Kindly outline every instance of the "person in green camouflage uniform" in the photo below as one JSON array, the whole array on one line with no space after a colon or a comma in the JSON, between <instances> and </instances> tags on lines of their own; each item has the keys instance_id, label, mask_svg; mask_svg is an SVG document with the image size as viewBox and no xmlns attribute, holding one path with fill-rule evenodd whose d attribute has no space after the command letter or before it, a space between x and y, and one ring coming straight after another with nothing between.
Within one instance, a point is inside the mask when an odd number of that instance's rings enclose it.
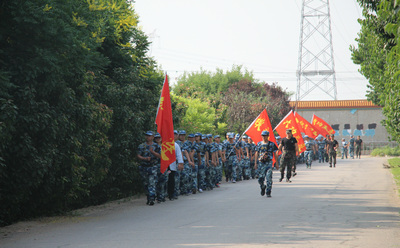
<instances>
[{"instance_id":1,"label":"person in green camouflage uniform","mask_svg":"<svg viewBox=\"0 0 400 248\"><path fill-rule=\"evenodd\" d=\"M328 167L332 167L332 163L334 168L335 166L336 168L336 163L337 149L339 146L338 142L334 139L334 135L333 134L329 137L331 138L326 142L326 148L329 158L329 162L330 166Z\"/></svg>"},{"instance_id":2,"label":"person in green camouflage uniform","mask_svg":"<svg viewBox=\"0 0 400 248\"><path fill-rule=\"evenodd\" d=\"M297 155L296 153L300 150L297 143L297 139L293 137L292 130L287 128L286 133L286 137L282 139L280 145L279 144L278 150L282 152L282 155L280 163L281 168L280 166L281 177L279 181L281 182L284 178L285 168L287 168L286 178L286 182L291 182L290 180L291 176L292 166L296 163Z\"/></svg>"}]
</instances>

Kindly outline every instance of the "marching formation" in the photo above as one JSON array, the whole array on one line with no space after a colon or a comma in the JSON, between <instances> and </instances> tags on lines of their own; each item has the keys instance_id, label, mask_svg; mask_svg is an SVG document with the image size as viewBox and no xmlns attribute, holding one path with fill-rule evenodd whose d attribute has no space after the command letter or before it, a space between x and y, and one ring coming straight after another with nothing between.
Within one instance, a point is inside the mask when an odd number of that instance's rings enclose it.
<instances>
[{"instance_id":1,"label":"marching formation","mask_svg":"<svg viewBox=\"0 0 400 248\"><path fill-rule=\"evenodd\" d=\"M146 141L138 147L137 157L140 162L139 170L142 177L147 198L147 204L152 205L166 201L166 197L170 200L177 200L179 196L199 193L219 187L225 174L225 181L233 183L244 180L257 179L260 186L261 195L271 197L272 187L272 175L273 169L280 170L280 182L284 179L286 171L286 182L291 182L291 177L296 175L296 164L305 162L310 170L313 160L317 160L321 163L328 162L330 167L336 167L336 152L339 146L333 135L327 135L325 139L321 134L315 140L305 135L303 137L306 149L304 153L299 154L299 148L297 140L293 135L291 129L287 129L285 138L276 137L277 145L270 141L270 134L267 130L261 132L262 140L256 144L246 135L241 136L230 132L226 134L226 139L222 143L220 135L203 134L199 133L188 134L183 130L174 132L176 162L172 163L164 173L160 173L161 150L162 144L160 135L151 131L146 132ZM351 140L350 144L356 145L356 142Z\"/></svg>"}]
</instances>

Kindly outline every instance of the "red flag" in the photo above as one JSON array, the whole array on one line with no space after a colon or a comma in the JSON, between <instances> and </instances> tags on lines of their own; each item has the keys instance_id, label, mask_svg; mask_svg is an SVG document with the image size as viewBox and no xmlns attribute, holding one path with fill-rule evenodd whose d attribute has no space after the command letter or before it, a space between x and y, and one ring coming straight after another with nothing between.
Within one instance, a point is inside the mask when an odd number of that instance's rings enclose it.
<instances>
[{"instance_id":1,"label":"red flag","mask_svg":"<svg viewBox=\"0 0 400 248\"><path fill-rule=\"evenodd\" d=\"M262 131L266 131L270 132L269 140L277 145L275 137L272 131L272 127L266 109L264 109L260 114L247 129L245 132L256 144L261 141L263 140L261 135Z\"/></svg>"},{"instance_id":2,"label":"red flag","mask_svg":"<svg viewBox=\"0 0 400 248\"><path fill-rule=\"evenodd\" d=\"M294 136L297 140L299 148L299 153L301 153L305 151L306 150L303 138L296 122L295 117L292 110L286 116L275 128L275 129L281 137L286 137L286 132L287 128L292 130L293 138Z\"/></svg>"},{"instance_id":3,"label":"red flag","mask_svg":"<svg viewBox=\"0 0 400 248\"><path fill-rule=\"evenodd\" d=\"M315 139L318 135L319 134L318 132L311 123L310 123L304 118L296 112L295 111L294 115L299 128L303 133L313 139Z\"/></svg>"},{"instance_id":4,"label":"red flag","mask_svg":"<svg viewBox=\"0 0 400 248\"><path fill-rule=\"evenodd\" d=\"M277 145L276 139L273 133L272 126L268 115L266 109L264 109L260 114L247 129L245 132L254 142L256 145L259 142L263 141L262 137L261 135L262 131L267 131L270 133L269 138L269 140ZM273 164L275 164L276 160L275 155L273 157Z\"/></svg>"},{"instance_id":5,"label":"red flag","mask_svg":"<svg viewBox=\"0 0 400 248\"><path fill-rule=\"evenodd\" d=\"M314 114L312 120L312 124L319 132L319 133L325 137L327 135L335 134L335 132L331 126L326 122L325 121Z\"/></svg>"},{"instance_id":6,"label":"red flag","mask_svg":"<svg viewBox=\"0 0 400 248\"><path fill-rule=\"evenodd\" d=\"M157 131L161 135L162 139L161 160L161 164L160 169L161 173L164 173L170 164L176 161L175 149L174 134L173 122L172 111L169 88L168 78L166 74L161 94L158 108L156 117Z\"/></svg>"}]
</instances>

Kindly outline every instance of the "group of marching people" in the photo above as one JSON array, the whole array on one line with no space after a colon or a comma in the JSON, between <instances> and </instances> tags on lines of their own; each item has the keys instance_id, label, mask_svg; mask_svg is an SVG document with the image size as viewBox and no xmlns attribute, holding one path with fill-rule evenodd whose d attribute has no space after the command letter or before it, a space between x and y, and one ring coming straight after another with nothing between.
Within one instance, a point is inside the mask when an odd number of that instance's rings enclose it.
<instances>
[{"instance_id":1,"label":"group of marching people","mask_svg":"<svg viewBox=\"0 0 400 248\"><path fill-rule=\"evenodd\" d=\"M152 206L156 202L164 202L168 197L171 201L177 199L181 195L186 195L199 193L219 187L222 180L223 170L224 170L226 181L234 183L238 181L253 179L257 177L260 181L263 177L258 172L265 169L260 161L257 169L256 158L261 152L250 138L245 135L240 139L240 135L230 132L226 134L226 140L222 142L220 135L203 134L199 133L187 135L185 131L174 131L175 145L175 150L177 161L169 166L168 170L164 173L160 173L161 145L161 136L157 133L150 131L146 132L146 142L140 144L137 150L137 157L140 161L139 170L141 176L143 180L145 190L147 197L147 204ZM272 162L272 153L270 155L268 163Z\"/></svg>"},{"instance_id":2,"label":"group of marching people","mask_svg":"<svg viewBox=\"0 0 400 248\"><path fill-rule=\"evenodd\" d=\"M176 162L172 163L163 174L160 170L161 148L161 136L157 133L155 134L151 131L146 132L146 142L140 145L139 144L137 156L140 162L139 171L143 180L148 205L154 205L155 201L160 203L165 201L167 197L171 200L177 199L181 195L185 195L194 194L198 192L202 193L205 190L211 190L218 186L222 179L222 165L223 157L222 152L223 150L219 135L203 134L199 133L187 135L184 130L178 131L174 130Z\"/></svg>"},{"instance_id":3,"label":"group of marching people","mask_svg":"<svg viewBox=\"0 0 400 248\"><path fill-rule=\"evenodd\" d=\"M330 166L336 167L336 151L339 146L333 135L319 136L315 139L304 136L306 151L298 156L299 149L296 138L292 136L292 130L288 129L284 138L276 137L277 145L269 140L269 131L262 131L261 135L263 140L256 145L251 138L245 135L241 136L232 132L226 133L226 139L222 143L219 135L197 133L188 135L184 130L174 131L176 162L172 163L164 173L160 173L161 145L161 136L151 131L146 132L146 142L138 146L137 157L140 162L139 171L143 181L148 205L152 205L156 202L161 203L167 199L176 200L181 195L186 195L199 193L219 187L224 173L226 182L236 183L237 181L253 179L257 178L260 185L261 194L271 198L272 184L272 168L280 169L280 183L284 178L286 169L286 182L291 182L291 177L296 175L296 164L304 161L310 170L312 161L318 158L319 162L329 162Z\"/></svg>"},{"instance_id":4,"label":"group of marching people","mask_svg":"<svg viewBox=\"0 0 400 248\"><path fill-rule=\"evenodd\" d=\"M307 166L307 168L311 168L311 164L313 160L317 160L321 163L326 162L330 164L330 167L334 166L335 168L337 151L339 147L339 143L334 139L334 135L326 135L325 139L322 135L318 135L315 140L314 140L306 135L303 138L306 146L306 150L299 158L299 160L305 162ZM350 157L350 158L354 159L354 157L361 159L361 154L363 143L362 139L358 135L356 139L352 134L348 143L345 139L346 138L342 138L341 155L341 159L348 158L348 152Z\"/></svg>"}]
</instances>

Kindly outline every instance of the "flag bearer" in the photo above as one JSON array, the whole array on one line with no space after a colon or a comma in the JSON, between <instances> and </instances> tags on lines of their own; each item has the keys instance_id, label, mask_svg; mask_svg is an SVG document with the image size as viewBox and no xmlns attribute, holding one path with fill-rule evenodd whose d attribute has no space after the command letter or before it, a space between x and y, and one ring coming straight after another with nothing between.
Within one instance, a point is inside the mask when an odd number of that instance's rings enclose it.
<instances>
[{"instance_id":1,"label":"flag bearer","mask_svg":"<svg viewBox=\"0 0 400 248\"><path fill-rule=\"evenodd\" d=\"M262 135L263 140L257 144L255 156L255 167L259 171L258 181L260 185L261 193L262 196L267 195L267 197L271 197L272 183L272 161L274 154L276 157L278 148L273 142L269 141L269 131L262 131L261 135ZM266 185L264 184L264 180L266 180Z\"/></svg>"}]
</instances>

